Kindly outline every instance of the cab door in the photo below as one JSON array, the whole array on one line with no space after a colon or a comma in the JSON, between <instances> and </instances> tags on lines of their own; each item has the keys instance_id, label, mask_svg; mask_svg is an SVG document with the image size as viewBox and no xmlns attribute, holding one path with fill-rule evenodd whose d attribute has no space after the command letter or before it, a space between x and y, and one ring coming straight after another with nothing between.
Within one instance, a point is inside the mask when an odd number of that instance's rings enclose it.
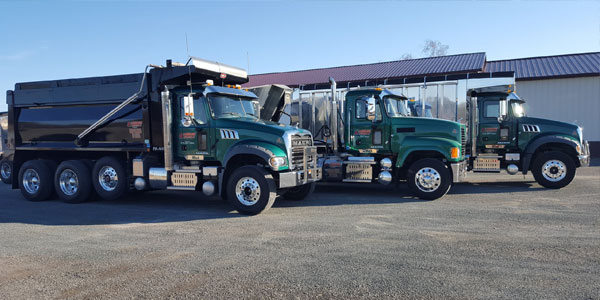
<instances>
[{"instance_id":1,"label":"cab door","mask_svg":"<svg viewBox=\"0 0 600 300\"><path fill-rule=\"evenodd\" d=\"M479 103L480 111L479 120L478 146L482 148L493 149L504 149L515 144L514 133L513 135L514 127L510 120L508 113L507 102L506 100L494 97L493 98L481 97Z\"/></svg>"},{"instance_id":2,"label":"cab door","mask_svg":"<svg viewBox=\"0 0 600 300\"><path fill-rule=\"evenodd\" d=\"M352 114L351 115L351 122L350 139L351 147L357 150L361 153L386 153L389 149L389 126L386 126L384 117L381 108L381 100L375 97L375 115L373 120L368 120L368 114L369 108L368 97L360 97L355 100Z\"/></svg>"},{"instance_id":3,"label":"cab door","mask_svg":"<svg viewBox=\"0 0 600 300\"><path fill-rule=\"evenodd\" d=\"M179 95L177 100L178 108L178 117L174 119L174 126L176 130L174 137L175 142L174 146L175 150L175 154L178 159L200 161L215 158L214 141L214 134L212 134L213 129L210 125L210 119L208 116L208 109L205 98L201 96L194 96L193 99L186 99L189 95Z\"/></svg>"}]
</instances>

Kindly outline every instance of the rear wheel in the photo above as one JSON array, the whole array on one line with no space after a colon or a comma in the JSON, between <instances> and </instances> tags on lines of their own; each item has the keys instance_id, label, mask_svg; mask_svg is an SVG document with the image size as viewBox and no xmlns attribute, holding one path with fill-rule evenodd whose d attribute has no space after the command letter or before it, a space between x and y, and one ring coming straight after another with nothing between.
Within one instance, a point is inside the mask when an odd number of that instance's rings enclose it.
<instances>
[{"instance_id":1,"label":"rear wheel","mask_svg":"<svg viewBox=\"0 0 600 300\"><path fill-rule=\"evenodd\" d=\"M299 186L291 188L290 188L284 192L282 196L284 199L296 201L304 200L306 198L311 195L315 188L316 184L314 181L310 183Z\"/></svg>"},{"instance_id":2,"label":"rear wheel","mask_svg":"<svg viewBox=\"0 0 600 300\"><path fill-rule=\"evenodd\" d=\"M413 194L420 199L429 200L435 200L445 195L449 191L451 184L451 172L447 165L437 159L426 158L417 161L411 165L407 171L407 183Z\"/></svg>"},{"instance_id":3,"label":"rear wheel","mask_svg":"<svg viewBox=\"0 0 600 300\"><path fill-rule=\"evenodd\" d=\"M239 212L243 214L254 215L258 214L267 210L273 205L276 197L276 187L275 182L271 174L270 174L262 168L257 166L242 166L234 171L229 178L227 185L227 196L228 200L235 208Z\"/></svg>"},{"instance_id":4,"label":"rear wheel","mask_svg":"<svg viewBox=\"0 0 600 300\"><path fill-rule=\"evenodd\" d=\"M92 180L94 189L100 198L106 200L114 200L124 195L128 190L128 177L124 167L120 161L113 157L103 157L96 162L92 171Z\"/></svg>"},{"instance_id":5,"label":"rear wheel","mask_svg":"<svg viewBox=\"0 0 600 300\"><path fill-rule=\"evenodd\" d=\"M42 160L34 160L25 162L20 168L18 176L19 186L22 194L28 201L41 201L46 200L51 196L54 189L53 186L53 173L50 164Z\"/></svg>"},{"instance_id":6,"label":"rear wheel","mask_svg":"<svg viewBox=\"0 0 600 300\"><path fill-rule=\"evenodd\" d=\"M532 165L532 172L535 179L542 186L549 188L559 189L569 184L574 178L576 171L576 165L572 158L563 152L552 151L536 156Z\"/></svg>"},{"instance_id":7,"label":"rear wheel","mask_svg":"<svg viewBox=\"0 0 600 300\"><path fill-rule=\"evenodd\" d=\"M12 181L12 164L10 161L6 160L2 160L0 163L0 178L2 182L6 184L10 184Z\"/></svg>"},{"instance_id":8,"label":"rear wheel","mask_svg":"<svg viewBox=\"0 0 600 300\"><path fill-rule=\"evenodd\" d=\"M55 177L54 181L55 189L59 198L65 202L70 203L80 203L90 199L92 192L91 172L88 166L83 161L71 160L60 163L55 173Z\"/></svg>"}]
</instances>

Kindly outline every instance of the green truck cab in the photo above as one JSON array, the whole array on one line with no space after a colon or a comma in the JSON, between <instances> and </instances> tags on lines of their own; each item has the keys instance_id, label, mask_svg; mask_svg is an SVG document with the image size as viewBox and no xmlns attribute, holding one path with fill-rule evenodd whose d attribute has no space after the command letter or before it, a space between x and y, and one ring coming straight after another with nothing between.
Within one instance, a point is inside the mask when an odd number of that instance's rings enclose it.
<instances>
[{"instance_id":1,"label":"green truck cab","mask_svg":"<svg viewBox=\"0 0 600 300\"><path fill-rule=\"evenodd\" d=\"M204 189L209 194L218 184L223 198L228 198L238 211L254 214L265 210L272 205L278 192L288 198L306 198L314 188L314 182L320 179L320 170L316 164L316 148L312 147L312 136L308 131L260 119L260 108L256 95L237 86L214 86L209 82L191 90L183 87L170 90L172 102L171 107L174 118L172 131L174 144L173 155L174 175L180 177L182 182L189 182L189 189L197 185L195 175L186 172L196 166L201 166L206 170L217 169L220 177L217 183L206 180ZM310 160L315 155L314 163ZM178 170L185 170L181 175Z\"/></svg>"},{"instance_id":2,"label":"green truck cab","mask_svg":"<svg viewBox=\"0 0 600 300\"><path fill-rule=\"evenodd\" d=\"M531 171L535 179L540 185L550 188L561 188L569 184L575 176L576 168L588 166L590 158L588 142L583 139L582 128L574 124L545 119L530 117L526 115L525 101L516 94L512 85L501 85L480 88L469 90L467 100L469 112L469 127L473 129L469 143L470 169L477 172L498 172L503 168L510 174L515 174L519 172L526 174Z\"/></svg>"},{"instance_id":3,"label":"green truck cab","mask_svg":"<svg viewBox=\"0 0 600 300\"><path fill-rule=\"evenodd\" d=\"M330 182L366 183L378 182L385 185L395 182L405 181L415 197L430 200L439 198L446 194L453 183L462 181L466 172L465 147L466 138L464 126L456 122L427 118L414 117L411 113L409 105L410 100L402 95L384 88L357 88L337 90L335 79L330 78L331 90L299 90L299 98L291 107L292 117L290 122L297 122L313 132L320 157L319 161L323 172L323 181Z\"/></svg>"},{"instance_id":4,"label":"green truck cab","mask_svg":"<svg viewBox=\"0 0 600 300\"><path fill-rule=\"evenodd\" d=\"M464 175L465 166L464 161L464 127L458 123L450 121L415 117L411 115L408 105L409 100L403 96L382 88L368 88L348 92L345 96L345 108L348 127L345 133L346 151L350 154L359 157L368 155L380 163L374 165L379 171L378 179L382 182L386 181L389 173L391 180L406 180L413 193L420 198L429 199L435 199L444 195L449 189L453 181L458 183Z\"/></svg>"}]
</instances>

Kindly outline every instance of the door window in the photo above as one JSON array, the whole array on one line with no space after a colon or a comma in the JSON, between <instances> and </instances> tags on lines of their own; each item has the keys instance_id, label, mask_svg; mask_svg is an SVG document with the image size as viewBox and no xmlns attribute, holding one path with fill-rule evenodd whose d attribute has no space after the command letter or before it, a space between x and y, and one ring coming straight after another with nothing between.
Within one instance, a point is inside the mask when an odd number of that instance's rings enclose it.
<instances>
[{"instance_id":1,"label":"door window","mask_svg":"<svg viewBox=\"0 0 600 300\"><path fill-rule=\"evenodd\" d=\"M485 102L484 107L484 117L487 118L498 118L500 114L500 107L499 102L495 101L488 101L490 102Z\"/></svg>"},{"instance_id":2,"label":"door window","mask_svg":"<svg viewBox=\"0 0 600 300\"><path fill-rule=\"evenodd\" d=\"M355 115L356 119L367 119L367 101L362 99L357 99L356 102L356 108ZM379 99L377 99L375 107L375 121L381 121L382 119L382 112L380 106Z\"/></svg>"},{"instance_id":3,"label":"door window","mask_svg":"<svg viewBox=\"0 0 600 300\"><path fill-rule=\"evenodd\" d=\"M358 99L360 100L356 100L356 110L355 115L357 119L366 119L367 106L367 102L364 100Z\"/></svg>"}]
</instances>

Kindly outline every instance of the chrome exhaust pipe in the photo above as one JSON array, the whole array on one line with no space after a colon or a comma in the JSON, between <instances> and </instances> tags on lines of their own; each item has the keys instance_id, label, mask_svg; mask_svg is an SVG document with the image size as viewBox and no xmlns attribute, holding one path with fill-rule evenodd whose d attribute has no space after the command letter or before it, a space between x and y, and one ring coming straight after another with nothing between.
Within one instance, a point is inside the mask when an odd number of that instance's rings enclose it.
<instances>
[{"instance_id":1,"label":"chrome exhaust pipe","mask_svg":"<svg viewBox=\"0 0 600 300\"><path fill-rule=\"evenodd\" d=\"M336 95L336 90L337 86L336 82L333 77L329 77L329 81L331 85L331 100L332 109L331 114L332 114L330 119L331 121L330 127L332 136L333 150L334 154L337 154L338 140L338 122L337 118L338 110Z\"/></svg>"},{"instance_id":2,"label":"chrome exhaust pipe","mask_svg":"<svg viewBox=\"0 0 600 300\"><path fill-rule=\"evenodd\" d=\"M164 146L163 144L164 156L164 166L167 171L172 171L173 169L172 137L171 128L172 122L171 105L170 94L167 88L161 94L162 109L163 127L163 138Z\"/></svg>"}]
</instances>

